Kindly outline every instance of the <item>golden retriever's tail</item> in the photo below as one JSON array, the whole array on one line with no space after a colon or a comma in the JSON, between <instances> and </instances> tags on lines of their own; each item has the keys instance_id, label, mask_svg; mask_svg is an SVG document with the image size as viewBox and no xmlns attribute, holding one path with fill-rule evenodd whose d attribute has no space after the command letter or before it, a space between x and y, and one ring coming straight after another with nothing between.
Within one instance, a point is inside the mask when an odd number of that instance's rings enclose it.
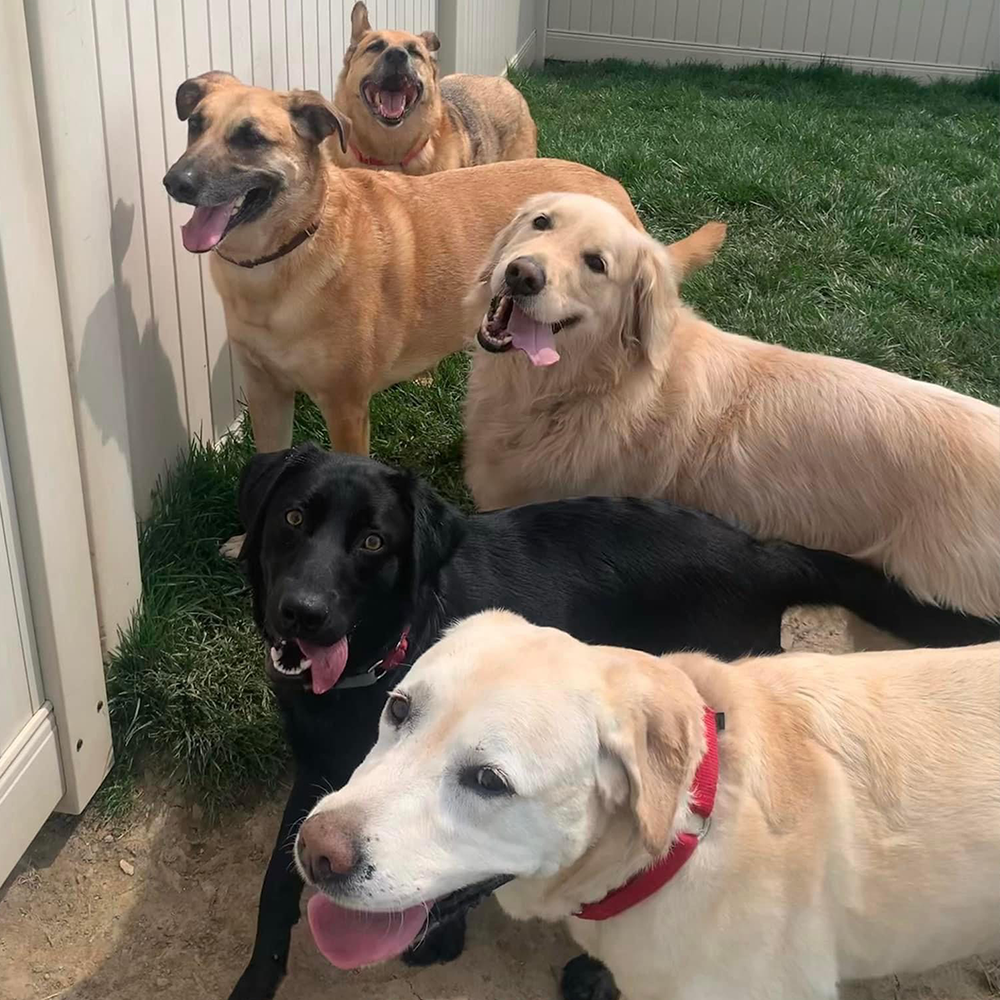
<instances>
[{"instance_id":1,"label":"golden retriever's tail","mask_svg":"<svg viewBox=\"0 0 1000 1000\"><path fill-rule=\"evenodd\" d=\"M1000 639L1000 624L921 601L896 581L877 568L835 552L809 549L787 543L773 543L773 553L782 563L787 574L789 558L798 568L791 573L788 604L840 605L871 625L908 643L920 647L947 647L985 643Z\"/></svg>"}]
</instances>

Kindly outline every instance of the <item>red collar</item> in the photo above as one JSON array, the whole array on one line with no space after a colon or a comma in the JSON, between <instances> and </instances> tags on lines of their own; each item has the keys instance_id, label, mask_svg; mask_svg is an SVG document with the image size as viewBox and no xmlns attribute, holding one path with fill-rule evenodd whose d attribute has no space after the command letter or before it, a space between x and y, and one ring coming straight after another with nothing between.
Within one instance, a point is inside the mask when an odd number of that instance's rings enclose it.
<instances>
[{"instance_id":1,"label":"red collar","mask_svg":"<svg viewBox=\"0 0 1000 1000\"><path fill-rule=\"evenodd\" d=\"M601 921L614 917L643 901L656 892L675 876L693 854L703 834L682 832L673 843L669 851L652 866L638 873L622 886L611 891L601 900L583 905L573 916L584 920ZM704 717L707 741L707 750L698 766L691 787L691 811L708 821L714 806L719 771L718 748L718 732L724 728L724 716L705 706Z\"/></svg>"},{"instance_id":2,"label":"red collar","mask_svg":"<svg viewBox=\"0 0 1000 1000\"><path fill-rule=\"evenodd\" d=\"M386 162L370 157L365 156L354 143L350 143L350 149L359 162L367 166L382 167L404 167L419 155L429 141L430 136L427 136L410 150L400 162Z\"/></svg>"}]
</instances>

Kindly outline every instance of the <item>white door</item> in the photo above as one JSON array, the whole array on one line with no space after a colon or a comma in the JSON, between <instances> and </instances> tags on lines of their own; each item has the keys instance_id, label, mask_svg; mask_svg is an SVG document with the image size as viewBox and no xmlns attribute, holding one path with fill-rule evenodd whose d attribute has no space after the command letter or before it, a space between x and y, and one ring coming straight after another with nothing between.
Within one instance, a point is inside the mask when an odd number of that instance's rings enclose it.
<instances>
[{"instance_id":1,"label":"white door","mask_svg":"<svg viewBox=\"0 0 1000 1000\"><path fill-rule=\"evenodd\" d=\"M3 424L0 415L0 830L5 831L0 841L0 881L5 878L64 793L52 705L45 701L30 616Z\"/></svg>"}]
</instances>

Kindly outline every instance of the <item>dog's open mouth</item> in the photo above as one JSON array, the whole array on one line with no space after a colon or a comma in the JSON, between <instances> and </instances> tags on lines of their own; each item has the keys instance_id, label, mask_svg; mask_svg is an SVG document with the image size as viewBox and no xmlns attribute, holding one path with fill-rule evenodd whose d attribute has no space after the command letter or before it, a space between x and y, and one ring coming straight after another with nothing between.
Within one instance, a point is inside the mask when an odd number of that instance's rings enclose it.
<instances>
[{"instance_id":1,"label":"dog's open mouth","mask_svg":"<svg viewBox=\"0 0 1000 1000\"><path fill-rule=\"evenodd\" d=\"M317 695L322 694L334 687L343 674L349 657L349 644L346 634L331 646L316 645L300 639L283 640L269 648L268 672L272 677L282 681L300 681L306 689Z\"/></svg>"},{"instance_id":2,"label":"dog's open mouth","mask_svg":"<svg viewBox=\"0 0 1000 1000\"><path fill-rule=\"evenodd\" d=\"M391 127L398 126L419 102L423 92L423 85L415 78L396 75L379 81L367 80L362 83L361 90L362 97L375 117L383 123Z\"/></svg>"},{"instance_id":3,"label":"dog's open mouth","mask_svg":"<svg viewBox=\"0 0 1000 1000\"><path fill-rule=\"evenodd\" d=\"M555 334L577 322L580 317L572 316L555 323L542 323L523 310L509 293L503 292L494 297L477 335L480 345L486 350L497 353L516 348L525 352L534 366L547 366L556 363L560 357L555 344Z\"/></svg>"},{"instance_id":4,"label":"dog's open mouth","mask_svg":"<svg viewBox=\"0 0 1000 1000\"><path fill-rule=\"evenodd\" d=\"M308 906L308 919L317 948L337 968L346 970L374 964L396 957L412 945L421 932L445 923L474 907L515 876L502 874L456 891L432 903L420 904L400 912L390 912L351 910L339 905L321 893L311 897Z\"/></svg>"},{"instance_id":5,"label":"dog's open mouth","mask_svg":"<svg viewBox=\"0 0 1000 1000\"><path fill-rule=\"evenodd\" d=\"M266 209L274 194L274 188L255 187L236 198L220 205L206 206L197 206L189 221L181 227L183 244L188 251L198 253L205 252L214 248L233 228L258 216Z\"/></svg>"}]
</instances>

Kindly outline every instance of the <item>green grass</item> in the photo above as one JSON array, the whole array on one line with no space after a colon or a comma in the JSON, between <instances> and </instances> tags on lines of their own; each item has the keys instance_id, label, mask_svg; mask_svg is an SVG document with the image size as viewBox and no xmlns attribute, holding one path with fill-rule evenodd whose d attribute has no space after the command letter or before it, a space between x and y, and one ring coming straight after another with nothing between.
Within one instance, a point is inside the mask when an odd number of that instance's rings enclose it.
<instances>
[{"instance_id":1,"label":"green grass","mask_svg":"<svg viewBox=\"0 0 1000 1000\"><path fill-rule=\"evenodd\" d=\"M654 236L676 240L711 218L725 219L731 230L718 260L687 283L686 298L719 326L793 347L850 357L1000 403L1000 333L996 301L1000 282L1000 165L998 161L1000 77L925 87L900 79L857 76L829 66L801 72L762 66L733 71L693 65L660 70L617 62L592 65L550 65L543 74L516 74L539 125L540 154L582 161L621 179ZM250 620L248 597L238 571L217 556L218 543L238 530L234 500L239 469L253 449L248 439L209 449L197 444L159 489L140 540L145 597L108 669L109 696L119 764L102 795L105 810L120 813L131 804L140 762L171 774L211 811L275 780L287 760L261 667L262 650ZM433 386L402 385L382 393L373 403L373 451L378 457L421 471L450 498L468 504L461 473L461 404L467 360L457 356L440 365ZM295 436L327 440L321 419L308 401L299 401Z\"/></svg>"}]
</instances>

